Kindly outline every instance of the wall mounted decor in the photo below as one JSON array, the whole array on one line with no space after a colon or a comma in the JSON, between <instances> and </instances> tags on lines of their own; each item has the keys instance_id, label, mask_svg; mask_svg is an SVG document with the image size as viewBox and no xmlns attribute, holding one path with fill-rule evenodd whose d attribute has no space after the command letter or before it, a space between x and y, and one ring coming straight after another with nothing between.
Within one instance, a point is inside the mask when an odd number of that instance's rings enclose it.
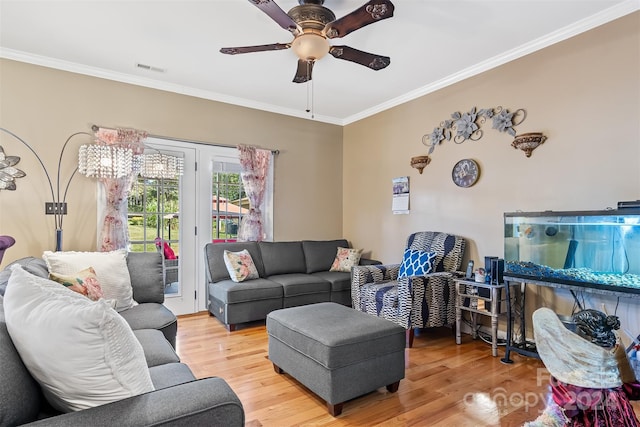
<instances>
[{"instance_id":1,"label":"wall mounted decor","mask_svg":"<svg viewBox=\"0 0 640 427\"><path fill-rule=\"evenodd\" d=\"M488 108L477 110L475 106L469 111L465 113L455 112L451 114L451 118L441 122L439 127L434 128L432 132L423 136L422 141L424 145L429 147L428 155L433 152L436 146L440 144L443 140L453 140L454 143L460 144L468 140L477 141L483 136L482 126L487 120L492 119L492 128L515 137L516 133L514 127L522 123L526 117L526 111L523 109L518 109L511 112L507 109L499 106L494 108Z\"/></svg>"},{"instance_id":2,"label":"wall mounted decor","mask_svg":"<svg viewBox=\"0 0 640 427\"><path fill-rule=\"evenodd\" d=\"M16 190L15 178L20 178L26 176L26 173L21 170L14 167L20 161L20 157L16 156L6 156L2 146L0 146L0 190L9 190L11 191Z\"/></svg>"},{"instance_id":3,"label":"wall mounted decor","mask_svg":"<svg viewBox=\"0 0 640 427\"><path fill-rule=\"evenodd\" d=\"M477 162L472 159L463 159L455 164L452 170L452 179L455 184L460 187L467 188L473 186L478 180L480 173L480 168Z\"/></svg>"},{"instance_id":4,"label":"wall mounted decor","mask_svg":"<svg viewBox=\"0 0 640 427\"><path fill-rule=\"evenodd\" d=\"M430 163L431 159L428 155L422 155L420 156L416 156L412 157L410 163L411 167L412 167L418 170L421 175L423 173L423 169Z\"/></svg>"},{"instance_id":5,"label":"wall mounted decor","mask_svg":"<svg viewBox=\"0 0 640 427\"><path fill-rule=\"evenodd\" d=\"M535 149L540 145L544 143L547 138L542 133L536 132L526 133L515 136L515 138L511 145L515 148L521 150L525 152L526 157L530 157L534 149Z\"/></svg>"}]
</instances>

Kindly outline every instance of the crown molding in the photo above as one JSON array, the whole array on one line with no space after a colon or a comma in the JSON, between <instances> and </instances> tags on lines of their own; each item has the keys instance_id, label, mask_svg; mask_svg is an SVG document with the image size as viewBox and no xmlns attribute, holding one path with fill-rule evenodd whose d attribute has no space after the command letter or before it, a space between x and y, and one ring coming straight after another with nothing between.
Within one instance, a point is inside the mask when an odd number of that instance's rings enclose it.
<instances>
[{"instance_id":1,"label":"crown molding","mask_svg":"<svg viewBox=\"0 0 640 427\"><path fill-rule=\"evenodd\" d=\"M628 0L591 16L571 25L555 31L537 39L455 73L437 81L408 93L346 118L342 121L342 125L347 125L436 91L492 69L580 34L632 13L640 9L640 0Z\"/></svg>"},{"instance_id":2,"label":"crown molding","mask_svg":"<svg viewBox=\"0 0 640 427\"><path fill-rule=\"evenodd\" d=\"M640 10L640 0L627 0L605 10L511 50L479 63L425 86L350 116L343 119L330 116L315 115L312 117L307 113L270 104L185 86L103 69L0 47L0 58L8 59L84 75L175 93L288 116L342 126L353 123L456 83L557 43L634 12Z\"/></svg>"}]
</instances>

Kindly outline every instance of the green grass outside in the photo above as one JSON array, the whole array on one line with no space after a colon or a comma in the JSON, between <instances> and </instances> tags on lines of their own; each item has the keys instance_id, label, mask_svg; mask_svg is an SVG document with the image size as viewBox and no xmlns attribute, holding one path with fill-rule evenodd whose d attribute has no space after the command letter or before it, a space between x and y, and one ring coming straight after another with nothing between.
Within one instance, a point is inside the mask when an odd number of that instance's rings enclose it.
<instances>
[{"instance_id":1,"label":"green grass outside","mask_svg":"<svg viewBox=\"0 0 640 427\"><path fill-rule=\"evenodd\" d=\"M159 236L155 227L146 227L146 239L149 243L146 244L146 251L145 248L145 244L139 243L133 243L131 246L131 252L152 252L156 250L154 239ZM141 241L145 240L145 227L141 225L132 224L130 220L128 227L131 242ZM178 241L180 233L178 227L171 229L171 241ZM178 256L178 243L172 243L171 246ZM165 225L164 234L164 238L169 241L169 233L167 228ZM233 239L237 238L237 234L230 234L225 238ZM220 234L225 237L225 225L224 222ZM216 235L215 226L212 230L212 236Z\"/></svg>"}]
</instances>

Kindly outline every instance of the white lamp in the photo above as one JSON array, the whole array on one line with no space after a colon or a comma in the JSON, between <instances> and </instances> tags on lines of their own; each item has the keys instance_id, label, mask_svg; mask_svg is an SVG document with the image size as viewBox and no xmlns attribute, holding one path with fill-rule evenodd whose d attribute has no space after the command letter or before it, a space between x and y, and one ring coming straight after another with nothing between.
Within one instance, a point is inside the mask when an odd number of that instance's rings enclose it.
<instances>
[{"instance_id":1,"label":"white lamp","mask_svg":"<svg viewBox=\"0 0 640 427\"><path fill-rule=\"evenodd\" d=\"M295 37L291 45L291 48L296 55L301 59L307 61L315 61L320 59L326 55L329 51L330 45L327 39L322 35L312 29L305 29L303 33Z\"/></svg>"}]
</instances>

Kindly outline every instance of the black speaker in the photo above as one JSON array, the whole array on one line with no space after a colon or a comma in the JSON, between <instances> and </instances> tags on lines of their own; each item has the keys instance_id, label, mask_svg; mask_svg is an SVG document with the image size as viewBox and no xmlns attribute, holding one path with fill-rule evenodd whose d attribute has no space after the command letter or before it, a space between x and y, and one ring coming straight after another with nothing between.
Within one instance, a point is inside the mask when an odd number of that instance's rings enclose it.
<instances>
[{"instance_id":1,"label":"black speaker","mask_svg":"<svg viewBox=\"0 0 640 427\"><path fill-rule=\"evenodd\" d=\"M500 259L497 257L485 257L485 266L486 274L489 275L491 285L496 285L503 282L504 265L504 259ZM478 288L478 294L483 297L490 298L491 294L491 290L487 288ZM485 301L485 308L487 311L491 311L491 301ZM497 312L501 313L501 304L497 303ZM498 299L501 300L501 290L498 290Z\"/></svg>"},{"instance_id":2,"label":"black speaker","mask_svg":"<svg viewBox=\"0 0 640 427\"><path fill-rule=\"evenodd\" d=\"M492 271L492 267L493 261L498 259L498 257L490 256L485 256L485 263L484 267L485 271L485 274L487 278L493 278Z\"/></svg>"},{"instance_id":3,"label":"black speaker","mask_svg":"<svg viewBox=\"0 0 640 427\"><path fill-rule=\"evenodd\" d=\"M504 259L500 259L496 258L491 261L491 283L495 285L503 283L504 263Z\"/></svg>"}]
</instances>

